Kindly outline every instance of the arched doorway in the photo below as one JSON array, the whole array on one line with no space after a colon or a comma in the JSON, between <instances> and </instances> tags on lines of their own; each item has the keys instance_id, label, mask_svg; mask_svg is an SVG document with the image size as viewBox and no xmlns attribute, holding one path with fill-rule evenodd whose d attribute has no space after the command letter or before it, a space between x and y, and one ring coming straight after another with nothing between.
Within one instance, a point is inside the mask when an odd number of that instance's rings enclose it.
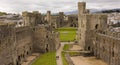
<instances>
[{"instance_id":1,"label":"arched doorway","mask_svg":"<svg viewBox=\"0 0 120 65\"><path fill-rule=\"evenodd\" d=\"M46 52L50 51L48 49L48 44L46 44Z\"/></svg>"},{"instance_id":2,"label":"arched doorway","mask_svg":"<svg viewBox=\"0 0 120 65\"><path fill-rule=\"evenodd\" d=\"M96 24L95 27L95 29L98 29L98 24Z\"/></svg>"},{"instance_id":3,"label":"arched doorway","mask_svg":"<svg viewBox=\"0 0 120 65\"><path fill-rule=\"evenodd\" d=\"M88 51L90 51L90 46L88 46Z\"/></svg>"},{"instance_id":4,"label":"arched doorway","mask_svg":"<svg viewBox=\"0 0 120 65\"><path fill-rule=\"evenodd\" d=\"M16 61L16 65L20 65L18 61Z\"/></svg>"}]
</instances>

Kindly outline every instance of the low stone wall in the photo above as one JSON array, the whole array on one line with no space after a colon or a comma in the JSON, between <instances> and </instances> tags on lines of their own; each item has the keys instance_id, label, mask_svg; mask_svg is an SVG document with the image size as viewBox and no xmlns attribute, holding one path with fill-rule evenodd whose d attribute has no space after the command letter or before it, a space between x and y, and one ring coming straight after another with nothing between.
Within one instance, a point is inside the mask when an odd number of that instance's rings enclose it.
<instances>
[{"instance_id":1,"label":"low stone wall","mask_svg":"<svg viewBox=\"0 0 120 65\"><path fill-rule=\"evenodd\" d=\"M65 57L69 65L74 65L73 61L71 59L69 54L65 54Z\"/></svg>"}]
</instances>

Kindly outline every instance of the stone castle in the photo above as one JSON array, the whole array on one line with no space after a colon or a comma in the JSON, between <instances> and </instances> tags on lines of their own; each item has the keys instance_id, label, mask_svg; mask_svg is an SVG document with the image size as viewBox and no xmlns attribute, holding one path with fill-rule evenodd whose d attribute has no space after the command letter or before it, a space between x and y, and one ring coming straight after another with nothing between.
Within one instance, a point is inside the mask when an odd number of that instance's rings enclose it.
<instances>
[{"instance_id":1,"label":"stone castle","mask_svg":"<svg viewBox=\"0 0 120 65\"><path fill-rule=\"evenodd\" d=\"M43 15L37 11L32 11L34 12L24 12L23 11L22 16L17 15L13 15L13 17L9 16L1 16L0 19L0 32L1 30L0 37L1 35L0 44L0 64L3 65L22 65L20 64L26 60L24 59L33 53L44 53L54 51L56 51L60 45L59 33L55 31L56 29L56 28L69 26L73 27L77 27L77 25L78 17L76 15L72 16L73 15L66 16L63 12L59 12L59 14L57 15L51 15L51 11L47 11L47 14L45 15ZM7 51L9 52L6 52Z\"/></svg>"},{"instance_id":2,"label":"stone castle","mask_svg":"<svg viewBox=\"0 0 120 65\"><path fill-rule=\"evenodd\" d=\"M120 50L119 52L120 47L119 49L120 45L119 47L120 43L119 45L120 39L119 40L120 36L120 33L116 31L115 30L115 29L107 24L108 17L107 14L91 14L88 12L86 12L87 8L86 10L86 3L84 2L79 2L78 5L79 14L78 15L78 34L79 44L82 48L83 46L83 50L91 51L97 58L101 59L107 63L109 65L120 65Z\"/></svg>"},{"instance_id":3,"label":"stone castle","mask_svg":"<svg viewBox=\"0 0 120 65\"><path fill-rule=\"evenodd\" d=\"M115 30L115 29L107 24L108 22L108 18L107 14L91 14L89 11L89 9L86 9L86 2L79 2L78 5L78 16L76 15L66 15L62 12L58 12L60 13L57 15L51 15L51 11L47 11L47 15L43 15L37 11L29 12L24 12L22 13L22 17L18 18L19 19L22 21L18 22L13 22L13 20L16 21L16 17L15 16L12 20L11 18L0 17L0 40L0 65L22 65L20 64L26 60L24 59L33 53L44 53L54 51L60 46L59 33L55 31L56 28L63 27L67 27L69 26L74 27L78 27L78 41L79 45L83 48L83 50L91 51L96 57L101 59L107 63L109 65L120 65L119 59L120 61L119 41L120 33L116 31ZM5 20L6 19L8 20Z\"/></svg>"}]
</instances>

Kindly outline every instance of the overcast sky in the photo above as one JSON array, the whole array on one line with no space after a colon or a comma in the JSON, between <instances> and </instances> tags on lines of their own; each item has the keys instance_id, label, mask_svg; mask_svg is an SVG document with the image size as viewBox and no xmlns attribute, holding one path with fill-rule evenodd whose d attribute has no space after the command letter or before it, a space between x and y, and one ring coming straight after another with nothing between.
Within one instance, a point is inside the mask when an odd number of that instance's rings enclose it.
<instances>
[{"instance_id":1,"label":"overcast sky","mask_svg":"<svg viewBox=\"0 0 120 65\"><path fill-rule=\"evenodd\" d=\"M61 11L65 12L70 11L77 10L77 2L83 1L87 2L87 8L92 9L109 9L120 8L120 0L0 0L0 11L9 12L14 12L18 13L16 12L28 11L32 11L36 10L34 11L39 11L43 13L47 11L48 10L50 10L55 13Z\"/></svg>"}]
</instances>

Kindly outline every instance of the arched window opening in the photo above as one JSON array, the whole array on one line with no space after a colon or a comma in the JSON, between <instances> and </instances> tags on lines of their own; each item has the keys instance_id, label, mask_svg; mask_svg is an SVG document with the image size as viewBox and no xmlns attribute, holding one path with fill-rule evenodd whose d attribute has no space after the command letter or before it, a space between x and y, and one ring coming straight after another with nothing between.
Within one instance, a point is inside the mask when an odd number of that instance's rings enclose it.
<instances>
[{"instance_id":1,"label":"arched window opening","mask_svg":"<svg viewBox=\"0 0 120 65\"><path fill-rule=\"evenodd\" d=\"M96 24L95 27L95 29L98 29L98 24Z\"/></svg>"},{"instance_id":2,"label":"arched window opening","mask_svg":"<svg viewBox=\"0 0 120 65\"><path fill-rule=\"evenodd\" d=\"M88 50L90 50L90 46L88 46Z\"/></svg>"}]
</instances>

